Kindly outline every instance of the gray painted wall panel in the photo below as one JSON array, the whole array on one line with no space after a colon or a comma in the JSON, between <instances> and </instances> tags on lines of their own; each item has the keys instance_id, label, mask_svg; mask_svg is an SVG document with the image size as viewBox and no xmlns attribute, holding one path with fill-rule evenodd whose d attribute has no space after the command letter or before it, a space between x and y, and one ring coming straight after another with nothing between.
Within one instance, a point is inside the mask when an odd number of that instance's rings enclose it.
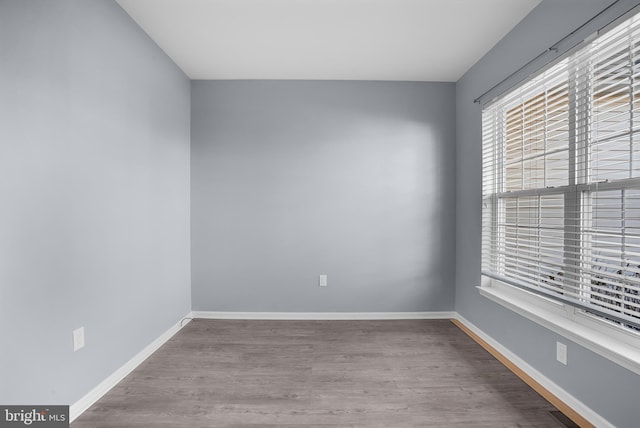
<instances>
[{"instance_id":1,"label":"gray painted wall panel","mask_svg":"<svg viewBox=\"0 0 640 428\"><path fill-rule=\"evenodd\" d=\"M453 247L454 85L437 83L277 81L193 81L192 86L192 294L194 310L225 311L339 312L412 311L441 311L453 309ZM329 274L329 287L321 288L317 283L319 274Z\"/></svg>"},{"instance_id":2,"label":"gray painted wall panel","mask_svg":"<svg viewBox=\"0 0 640 428\"><path fill-rule=\"evenodd\" d=\"M0 266L0 404L72 404L184 316L190 310L189 181L190 81L142 31L115 2L107 0L0 1ZM72 329L86 327L86 348L72 352Z\"/></svg>"},{"instance_id":3,"label":"gray painted wall panel","mask_svg":"<svg viewBox=\"0 0 640 428\"><path fill-rule=\"evenodd\" d=\"M457 133L456 166L456 310L496 340L618 427L635 427L640 419L640 409L633 403L640 388L640 380L637 375L558 335L480 296L475 287L480 284L481 228L481 108L473 100L608 6L613 1L578 0L549 1L545 0L469 71L456 85L456 129ZM582 35L589 34L632 7L637 1L623 0L582 31ZM556 339L568 344L569 366L563 366L555 360ZM527 69L520 77L532 71Z\"/></svg>"}]
</instances>

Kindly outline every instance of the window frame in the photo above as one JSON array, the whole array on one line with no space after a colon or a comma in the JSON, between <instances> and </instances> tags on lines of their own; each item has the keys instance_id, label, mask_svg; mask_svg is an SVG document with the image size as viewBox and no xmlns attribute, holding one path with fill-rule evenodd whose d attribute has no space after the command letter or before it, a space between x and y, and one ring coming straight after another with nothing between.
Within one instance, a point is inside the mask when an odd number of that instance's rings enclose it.
<instances>
[{"instance_id":1,"label":"window frame","mask_svg":"<svg viewBox=\"0 0 640 428\"><path fill-rule=\"evenodd\" d=\"M598 316L589 313L585 310L567 303L563 303L501 281L497 278L481 274L480 294L538 323L635 372L640 375L640 331L634 331ZM567 217L566 213L577 206L579 223L575 228L583 236L582 212L583 197L589 196L601 186L609 190L633 189L631 181L640 183L640 178L628 178L629 182L607 182L601 183L589 182L585 178L590 172L588 153L588 136L590 123L583 117L589 117L590 111L577 111L588 107L576 102L576 93L586 90L578 86L585 81L580 73L589 73L578 70L571 62L571 57L567 57L549 66L549 69L568 60L567 70L569 93L569 123L572 142L569 143L569 168L567 185L549 188L532 188L505 192L506 187L502 187L500 192L494 190L487 198L485 194L483 181L482 204L490 204L490 209L493 213L489 219L492 224L507 211L499 209L501 201L528 195L561 194L565 196L565 224ZM502 147L501 159L496 159L496 154L492 152L493 162L498 162L503 169L506 162L506 147ZM496 120L502 128L491 132L506 132L506 118ZM483 208L483 257L483 267L485 262L485 221ZM540 76L536 76L521 84L516 90L531 84ZM535 91L531 91L529 96L523 103L537 97ZM565 269L582 269L577 265L563 265ZM483 108L482 124L484 137L485 121ZM485 173L484 169L485 155L483 150L483 179ZM502 173L502 181L507 182L506 173ZM496 233L495 225L491 228L491 233ZM501 257L492 252L489 257ZM493 177L493 186L497 185L497 180ZM497 242L492 235L492 245ZM591 282L585 284L588 289ZM567 206L567 202L575 205ZM579 279L581 284L585 278ZM584 285L579 285L579 291Z\"/></svg>"},{"instance_id":2,"label":"window frame","mask_svg":"<svg viewBox=\"0 0 640 428\"><path fill-rule=\"evenodd\" d=\"M481 285L476 287L482 296L556 333L565 337L586 348L635 373L640 375L640 340L636 334L619 326L588 314L582 313L576 308L512 286L495 279L482 275Z\"/></svg>"}]
</instances>

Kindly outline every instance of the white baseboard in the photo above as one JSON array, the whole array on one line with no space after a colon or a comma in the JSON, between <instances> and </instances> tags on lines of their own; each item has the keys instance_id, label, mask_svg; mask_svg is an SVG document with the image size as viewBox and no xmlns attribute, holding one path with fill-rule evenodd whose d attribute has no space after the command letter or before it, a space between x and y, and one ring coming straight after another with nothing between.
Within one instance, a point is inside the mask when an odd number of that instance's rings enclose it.
<instances>
[{"instance_id":1,"label":"white baseboard","mask_svg":"<svg viewBox=\"0 0 640 428\"><path fill-rule=\"evenodd\" d=\"M450 319L456 317L456 313L452 311L446 312L344 312L226 312L204 311L192 311L193 318L208 319L231 319L254 320L392 320L415 319Z\"/></svg>"},{"instance_id":2,"label":"white baseboard","mask_svg":"<svg viewBox=\"0 0 640 428\"><path fill-rule=\"evenodd\" d=\"M598 428L615 428L615 426L609 422L585 404L563 389L512 352L489 336L473 324L457 313L455 318L506 358L512 363L528 375L563 402Z\"/></svg>"},{"instance_id":3,"label":"white baseboard","mask_svg":"<svg viewBox=\"0 0 640 428\"><path fill-rule=\"evenodd\" d=\"M127 362L84 396L70 406L69 413L70 422L72 422L122 380L145 360L165 343L193 318L192 314L188 313L182 320L176 323L165 332Z\"/></svg>"}]
</instances>

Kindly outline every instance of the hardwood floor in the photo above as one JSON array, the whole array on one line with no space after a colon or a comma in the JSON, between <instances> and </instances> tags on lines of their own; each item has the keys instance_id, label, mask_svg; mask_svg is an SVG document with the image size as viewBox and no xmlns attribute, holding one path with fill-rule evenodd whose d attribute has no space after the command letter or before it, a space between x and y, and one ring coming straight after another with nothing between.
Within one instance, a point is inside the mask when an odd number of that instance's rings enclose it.
<instances>
[{"instance_id":1,"label":"hardwood floor","mask_svg":"<svg viewBox=\"0 0 640 428\"><path fill-rule=\"evenodd\" d=\"M448 320L356 321L282 321L194 320L72 424L72 428L174 427L424 427L494 428L505 427L565 427L549 412L557 410Z\"/></svg>"}]
</instances>

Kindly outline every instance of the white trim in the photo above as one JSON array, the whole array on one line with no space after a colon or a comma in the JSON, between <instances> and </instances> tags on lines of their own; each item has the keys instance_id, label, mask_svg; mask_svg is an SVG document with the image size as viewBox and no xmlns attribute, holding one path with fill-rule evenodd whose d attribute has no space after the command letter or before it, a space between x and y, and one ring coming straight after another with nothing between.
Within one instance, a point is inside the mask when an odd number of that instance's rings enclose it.
<instances>
[{"instance_id":1,"label":"white trim","mask_svg":"<svg viewBox=\"0 0 640 428\"><path fill-rule=\"evenodd\" d=\"M205 311L192 311L192 318L211 319L234 319L257 320L391 320L414 319L451 319L456 317L455 311L431 312L227 312Z\"/></svg>"},{"instance_id":2,"label":"white trim","mask_svg":"<svg viewBox=\"0 0 640 428\"><path fill-rule=\"evenodd\" d=\"M111 389L115 386L165 343L194 317L191 312L186 315L178 322L172 326L165 332L147 346L94 388L77 401L71 405L69 410L70 422L72 422L107 393Z\"/></svg>"},{"instance_id":3,"label":"white trim","mask_svg":"<svg viewBox=\"0 0 640 428\"><path fill-rule=\"evenodd\" d=\"M489 287L484 286L478 287L480 294L489 299L548 329L565 337L605 358L606 358L635 373L640 375L640 349L619 339L619 335L614 334L613 327L609 328L610 332L603 331L578 321L574 318L568 316L565 310L558 310L557 305L545 304L544 300L514 287L507 286L501 287L494 281L493 285Z\"/></svg>"},{"instance_id":4,"label":"white trim","mask_svg":"<svg viewBox=\"0 0 640 428\"><path fill-rule=\"evenodd\" d=\"M466 326L470 330L486 342L507 359L572 409L599 428L615 428L615 426L582 402L531 366L515 354L485 333L473 324L457 313L456 319Z\"/></svg>"}]
</instances>

